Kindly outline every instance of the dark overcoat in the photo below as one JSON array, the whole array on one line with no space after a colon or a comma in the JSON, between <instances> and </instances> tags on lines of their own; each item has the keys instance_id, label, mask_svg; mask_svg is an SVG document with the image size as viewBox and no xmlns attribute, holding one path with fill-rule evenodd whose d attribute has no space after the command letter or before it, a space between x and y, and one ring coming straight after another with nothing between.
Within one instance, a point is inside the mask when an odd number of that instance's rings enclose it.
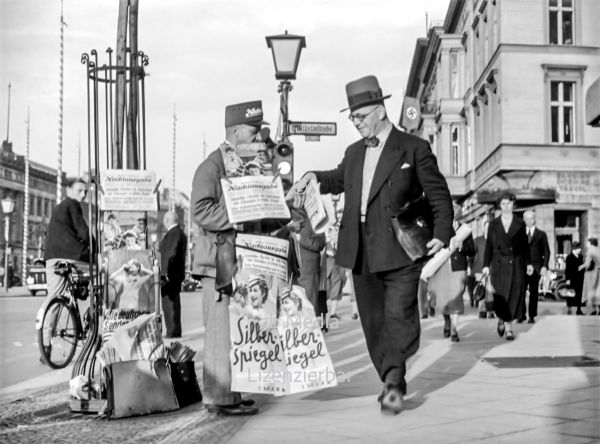
<instances>
[{"instance_id":1,"label":"dark overcoat","mask_svg":"<svg viewBox=\"0 0 600 444\"><path fill-rule=\"evenodd\" d=\"M547 269L549 265L550 253L549 245L546 233L536 227L529 242L531 262L535 271L539 274L542 267Z\"/></svg>"},{"instance_id":2,"label":"dark overcoat","mask_svg":"<svg viewBox=\"0 0 600 444\"><path fill-rule=\"evenodd\" d=\"M393 127L385 143L375 171L368 199L366 219L366 238L363 243L371 273L391 270L413 264L398 242L391 227L391 217L399 214L405 204L425 194L432 209L434 229L433 236L447 245L454 232L452 225L453 219L452 201L445 178L440 172L436 160L427 142L415 136L401 132ZM334 170L315 172L317 179L321 184L321 193L345 194L345 203L340 227L336 263L345 268L354 269L357 260L360 232L360 215L363 167L366 147L363 140L359 140L347 148L342 161Z\"/></svg>"},{"instance_id":3,"label":"dark overcoat","mask_svg":"<svg viewBox=\"0 0 600 444\"><path fill-rule=\"evenodd\" d=\"M187 248L187 237L179 225L177 225L168 230L160 245L161 259L161 270L163 274L167 276L174 289L178 290L185 278L185 264Z\"/></svg>"},{"instance_id":4,"label":"dark overcoat","mask_svg":"<svg viewBox=\"0 0 600 444\"><path fill-rule=\"evenodd\" d=\"M525 224L522 220L514 217L507 233L504 229L500 217L492 220L489 225L483 264L484 268L489 266L491 283L494 288L494 308L498 316L505 321L510 321L515 318L519 319L524 313L519 312L522 308L522 301L525 296L526 285L525 280L527 265L531 265L530 253Z\"/></svg>"}]
</instances>

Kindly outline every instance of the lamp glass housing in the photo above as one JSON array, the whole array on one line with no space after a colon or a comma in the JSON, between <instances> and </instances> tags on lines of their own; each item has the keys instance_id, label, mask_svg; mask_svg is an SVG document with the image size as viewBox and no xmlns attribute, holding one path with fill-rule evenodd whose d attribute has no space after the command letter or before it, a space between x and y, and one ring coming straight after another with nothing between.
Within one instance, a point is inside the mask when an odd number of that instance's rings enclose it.
<instances>
[{"instance_id":1,"label":"lamp glass housing","mask_svg":"<svg viewBox=\"0 0 600 444\"><path fill-rule=\"evenodd\" d=\"M305 41L305 37L301 36L289 35L286 30L285 34L266 37L268 47L271 48L275 67L275 77L279 80L295 80L299 61L302 48L306 47Z\"/></svg>"},{"instance_id":2,"label":"lamp glass housing","mask_svg":"<svg viewBox=\"0 0 600 444\"><path fill-rule=\"evenodd\" d=\"M2 211L4 215L9 215L13 212L15 204L15 201L12 199L7 197L1 200Z\"/></svg>"}]
</instances>

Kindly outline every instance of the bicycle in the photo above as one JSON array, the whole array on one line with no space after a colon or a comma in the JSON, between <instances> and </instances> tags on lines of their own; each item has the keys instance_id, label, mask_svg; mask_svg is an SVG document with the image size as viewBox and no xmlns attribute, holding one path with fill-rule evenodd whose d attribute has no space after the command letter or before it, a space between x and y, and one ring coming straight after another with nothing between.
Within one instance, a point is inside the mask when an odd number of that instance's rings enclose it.
<instances>
[{"instance_id":1,"label":"bicycle","mask_svg":"<svg viewBox=\"0 0 600 444\"><path fill-rule=\"evenodd\" d=\"M59 293L44 303L38 313L36 320L36 328L38 332L38 345L42 360L53 369L60 369L69 365L75 355L78 342L85 340L89 327L89 307L86 311L82 322L79 308L78 300L86 300L89 296L89 278L72 263L67 261L59 261L55 266L54 272L64 278L65 282L64 286Z\"/></svg>"}]
</instances>

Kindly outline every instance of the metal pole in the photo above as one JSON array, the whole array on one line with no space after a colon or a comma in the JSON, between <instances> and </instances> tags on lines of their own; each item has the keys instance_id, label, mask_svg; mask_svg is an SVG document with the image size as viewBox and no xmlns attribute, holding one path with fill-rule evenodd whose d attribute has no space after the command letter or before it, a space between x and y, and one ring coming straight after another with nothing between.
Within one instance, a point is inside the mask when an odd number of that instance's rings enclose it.
<instances>
[{"instance_id":1,"label":"metal pole","mask_svg":"<svg viewBox=\"0 0 600 444\"><path fill-rule=\"evenodd\" d=\"M286 80L282 80L279 86L280 92L280 111L282 118L282 140L287 140L289 135L288 128L288 124L289 120L288 115L288 99L289 91L291 91L292 87L290 82Z\"/></svg>"},{"instance_id":2,"label":"metal pole","mask_svg":"<svg viewBox=\"0 0 600 444\"><path fill-rule=\"evenodd\" d=\"M11 89L11 85L9 82L8 89L8 103L7 122L7 133L6 140L8 143L9 139L9 135L10 117L10 103Z\"/></svg>"},{"instance_id":3,"label":"metal pole","mask_svg":"<svg viewBox=\"0 0 600 444\"><path fill-rule=\"evenodd\" d=\"M28 106L27 121L26 145L25 168L24 201L23 232L23 236L22 247L23 251L22 258L22 283L25 284L27 273L27 259L28 251L29 229L29 186L30 164L29 158L30 148L30 111Z\"/></svg>"},{"instance_id":4,"label":"metal pole","mask_svg":"<svg viewBox=\"0 0 600 444\"><path fill-rule=\"evenodd\" d=\"M8 295L8 271L9 249L9 233L10 215L7 214L5 217L5 250L4 273L4 282L5 294Z\"/></svg>"},{"instance_id":5,"label":"metal pole","mask_svg":"<svg viewBox=\"0 0 600 444\"><path fill-rule=\"evenodd\" d=\"M59 118L58 141L58 153L57 176L57 182L56 201L58 205L61 202L62 192L62 159L63 137L63 74L64 42L64 27L65 23L63 17L63 0L61 0L60 32L60 63L59 74L60 78L59 87Z\"/></svg>"},{"instance_id":6,"label":"metal pole","mask_svg":"<svg viewBox=\"0 0 600 444\"><path fill-rule=\"evenodd\" d=\"M170 193L170 211L174 211L175 205L175 196L176 174L176 122L177 122L175 105L174 104L173 127L173 133L172 156L172 185Z\"/></svg>"}]
</instances>

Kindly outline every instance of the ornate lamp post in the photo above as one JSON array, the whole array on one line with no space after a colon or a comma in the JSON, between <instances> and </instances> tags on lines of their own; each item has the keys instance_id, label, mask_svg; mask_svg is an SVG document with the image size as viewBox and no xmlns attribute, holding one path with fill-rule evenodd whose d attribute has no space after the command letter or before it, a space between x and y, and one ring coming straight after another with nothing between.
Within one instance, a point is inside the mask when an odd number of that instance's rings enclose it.
<instances>
[{"instance_id":1,"label":"ornate lamp post","mask_svg":"<svg viewBox=\"0 0 600 444\"><path fill-rule=\"evenodd\" d=\"M9 285L8 278L9 247L9 242L10 216L14 210L15 202L14 200L8 197L6 197L1 200L2 211L5 217L5 249L4 272L4 281L5 293L8 294L8 289Z\"/></svg>"},{"instance_id":2,"label":"ornate lamp post","mask_svg":"<svg viewBox=\"0 0 600 444\"><path fill-rule=\"evenodd\" d=\"M305 36L289 35L286 29L285 34L269 36L266 37L267 46L272 50L273 59L275 68L275 78L281 81L277 88L280 95L280 110L282 118L282 130L281 139L286 140L288 136L288 93L293 89L290 80L295 80L300 56L302 49L306 47Z\"/></svg>"}]
</instances>

